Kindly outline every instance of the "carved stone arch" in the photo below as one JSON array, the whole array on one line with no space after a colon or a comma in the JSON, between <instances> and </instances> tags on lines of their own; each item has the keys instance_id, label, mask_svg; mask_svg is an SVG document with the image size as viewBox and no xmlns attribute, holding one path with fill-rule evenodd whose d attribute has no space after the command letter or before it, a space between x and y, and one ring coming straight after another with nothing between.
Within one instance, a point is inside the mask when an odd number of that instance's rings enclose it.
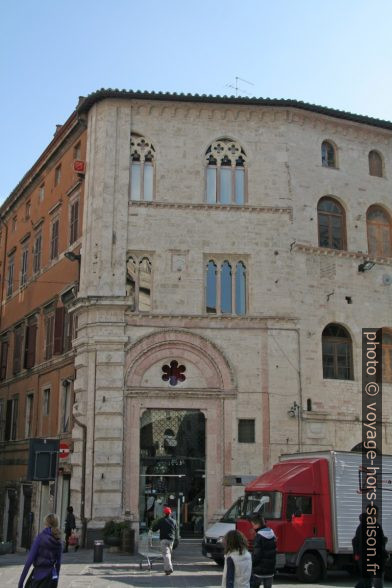
<instances>
[{"instance_id":1,"label":"carved stone arch","mask_svg":"<svg viewBox=\"0 0 392 588\"><path fill-rule=\"evenodd\" d=\"M127 352L125 363L125 387L143 387L143 376L148 369L163 360L167 359L168 354L192 365L202 374L204 383L201 387L223 391L233 391L236 387L232 370L227 360L219 349L214 344L203 337L187 331L172 330L168 331L165 330L150 334L137 341Z\"/></svg>"}]
</instances>

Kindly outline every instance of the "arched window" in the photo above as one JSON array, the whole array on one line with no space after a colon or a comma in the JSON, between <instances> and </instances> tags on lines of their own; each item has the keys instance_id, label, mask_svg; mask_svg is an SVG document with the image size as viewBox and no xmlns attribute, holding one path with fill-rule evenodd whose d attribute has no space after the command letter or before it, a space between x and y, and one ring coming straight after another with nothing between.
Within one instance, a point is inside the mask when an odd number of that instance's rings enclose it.
<instances>
[{"instance_id":1,"label":"arched window","mask_svg":"<svg viewBox=\"0 0 392 588\"><path fill-rule=\"evenodd\" d=\"M246 315L246 267L243 261L232 262L226 259L221 262L217 262L214 260L209 260L206 267L206 285L205 289L206 305L206 313Z\"/></svg>"},{"instance_id":2,"label":"arched window","mask_svg":"<svg viewBox=\"0 0 392 588\"><path fill-rule=\"evenodd\" d=\"M379 152L378 152L374 150L370 151L368 156L369 162L369 174L373 176L383 177L383 163L382 158Z\"/></svg>"},{"instance_id":3,"label":"arched window","mask_svg":"<svg viewBox=\"0 0 392 588\"><path fill-rule=\"evenodd\" d=\"M336 151L334 145L329 141L322 141L321 152L322 165L325 167L335 168L337 167L336 156Z\"/></svg>"},{"instance_id":4,"label":"arched window","mask_svg":"<svg viewBox=\"0 0 392 588\"><path fill-rule=\"evenodd\" d=\"M383 369L382 374L383 382L392 384L392 329L382 329L382 357Z\"/></svg>"},{"instance_id":5,"label":"arched window","mask_svg":"<svg viewBox=\"0 0 392 588\"><path fill-rule=\"evenodd\" d=\"M341 250L345 249L346 245L345 230L345 215L343 207L334 199L330 197L322 197L318 204L318 219L319 241L319 246L324 247Z\"/></svg>"},{"instance_id":6,"label":"arched window","mask_svg":"<svg viewBox=\"0 0 392 588\"><path fill-rule=\"evenodd\" d=\"M152 305L151 300L152 278L152 265L150 259L147 257L142 257L138 259L131 255L127 260L126 270L127 294L129 298L129 302L132 310L137 311L142 311L146 312L151 310Z\"/></svg>"},{"instance_id":7,"label":"arched window","mask_svg":"<svg viewBox=\"0 0 392 588\"><path fill-rule=\"evenodd\" d=\"M329 324L324 330L322 334L322 349L323 371L323 377L327 379L353 380L352 355L352 343L350 335L345 328L337 324Z\"/></svg>"},{"instance_id":8,"label":"arched window","mask_svg":"<svg viewBox=\"0 0 392 588\"><path fill-rule=\"evenodd\" d=\"M131 148L130 181L130 196L131 200L139 200L150 201L153 199L154 187L154 167L155 151L153 145L144 138L132 133L130 142Z\"/></svg>"},{"instance_id":9,"label":"arched window","mask_svg":"<svg viewBox=\"0 0 392 588\"><path fill-rule=\"evenodd\" d=\"M223 138L212 143L206 151L206 202L213 204L217 203L224 204L244 204L246 196L246 154L239 144L229 139Z\"/></svg>"},{"instance_id":10,"label":"arched window","mask_svg":"<svg viewBox=\"0 0 392 588\"><path fill-rule=\"evenodd\" d=\"M367 225L368 247L368 252L370 256L392 257L392 224L390 215L380 206L374 205L369 208L367 212Z\"/></svg>"}]
</instances>

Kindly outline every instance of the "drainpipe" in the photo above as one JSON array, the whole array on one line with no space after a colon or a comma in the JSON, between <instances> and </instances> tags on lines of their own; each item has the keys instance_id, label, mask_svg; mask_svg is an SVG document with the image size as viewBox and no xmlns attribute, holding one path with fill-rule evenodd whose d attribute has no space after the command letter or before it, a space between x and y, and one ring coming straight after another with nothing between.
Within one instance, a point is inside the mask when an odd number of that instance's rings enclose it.
<instances>
[{"instance_id":1,"label":"drainpipe","mask_svg":"<svg viewBox=\"0 0 392 588\"><path fill-rule=\"evenodd\" d=\"M87 526L87 520L85 517L85 492L86 470L86 447L87 429L87 425L81 423L74 415L73 420L78 426L82 428L82 435L83 433L82 442L83 445L82 450L82 464L81 487L81 496L80 517L82 525L82 535L81 546L84 548L86 544Z\"/></svg>"}]
</instances>

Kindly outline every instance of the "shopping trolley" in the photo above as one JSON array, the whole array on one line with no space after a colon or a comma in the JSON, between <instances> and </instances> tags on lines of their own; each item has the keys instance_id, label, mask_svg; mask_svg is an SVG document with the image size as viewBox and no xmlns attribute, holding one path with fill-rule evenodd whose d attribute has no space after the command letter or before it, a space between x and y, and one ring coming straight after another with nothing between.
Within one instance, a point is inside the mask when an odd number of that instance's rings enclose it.
<instances>
[{"instance_id":1,"label":"shopping trolley","mask_svg":"<svg viewBox=\"0 0 392 588\"><path fill-rule=\"evenodd\" d=\"M139 544L138 553L146 560L146 564L149 570L151 570L153 561L155 560L162 559L162 556L160 546L159 533L154 533L151 531L150 531L139 534ZM145 562L142 560L139 564L140 569L142 569Z\"/></svg>"}]
</instances>

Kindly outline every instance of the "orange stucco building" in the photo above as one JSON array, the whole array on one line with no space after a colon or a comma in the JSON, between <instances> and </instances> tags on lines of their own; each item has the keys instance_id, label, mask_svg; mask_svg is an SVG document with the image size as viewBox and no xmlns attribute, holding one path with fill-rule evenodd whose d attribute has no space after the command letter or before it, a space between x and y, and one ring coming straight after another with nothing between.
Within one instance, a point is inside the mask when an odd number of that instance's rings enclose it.
<instances>
[{"instance_id":1,"label":"orange stucco building","mask_svg":"<svg viewBox=\"0 0 392 588\"><path fill-rule=\"evenodd\" d=\"M72 449L71 439L74 369L74 358L71 343L75 327L72 314L67 311L77 292L78 284L78 257L73 264L64 254L71 251L78 255L81 237L84 181L83 164L75 164L75 160L85 162L86 138L85 124L74 112L64 125L57 127L53 140L0 208L0 272L1 276L0 369L0 538L13 542L14 549L27 546L48 510L57 511L64 518L69 499L71 470L69 458L60 458L58 482L32 482L27 479L29 438L57 438Z\"/></svg>"}]
</instances>

